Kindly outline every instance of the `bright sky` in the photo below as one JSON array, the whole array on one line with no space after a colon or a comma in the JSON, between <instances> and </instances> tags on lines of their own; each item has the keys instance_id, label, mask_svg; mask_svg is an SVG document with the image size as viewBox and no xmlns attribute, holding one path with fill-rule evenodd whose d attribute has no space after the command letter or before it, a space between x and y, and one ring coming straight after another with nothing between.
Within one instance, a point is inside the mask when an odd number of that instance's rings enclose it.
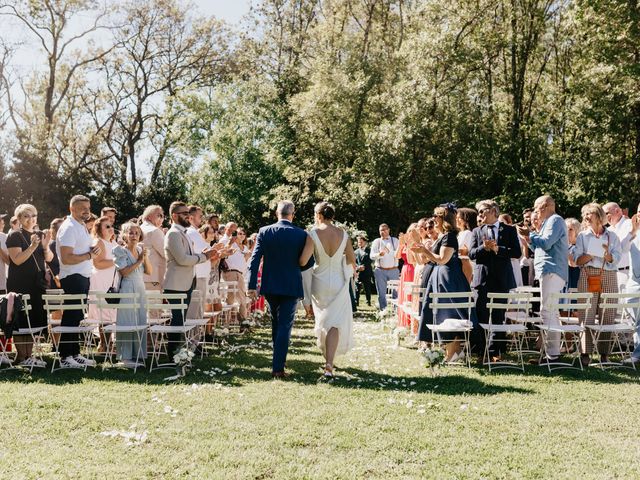
<instances>
[{"instance_id":1,"label":"bright sky","mask_svg":"<svg viewBox=\"0 0 640 480\"><path fill-rule=\"evenodd\" d=\"M19 21L5 16L0 16L0 35L11 43L18 46L18 50L11 63L12 66L25 75L34 70L44 71L45 67L42 63L43 59L38 42L34 35L30 34ZM232 25L238 25L244 15L250 12L251 4L257 0L176 0L182 4L193 3L201 14L224 20ZM85 17L70 25L70 34L76 33L73 29L80 29L83 24L91 21L90 17ZM99 45L101 37L100 31L91 36ZM105 0L107 4L114 2L114 0Z\"/></svg>"}]
</instances>

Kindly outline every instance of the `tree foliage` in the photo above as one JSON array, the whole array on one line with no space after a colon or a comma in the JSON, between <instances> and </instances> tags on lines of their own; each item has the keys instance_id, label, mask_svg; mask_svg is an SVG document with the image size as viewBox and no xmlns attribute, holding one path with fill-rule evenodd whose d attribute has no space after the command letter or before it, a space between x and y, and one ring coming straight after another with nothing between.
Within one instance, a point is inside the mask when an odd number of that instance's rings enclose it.
<instances>
[{"instance_id":1,"label":"tree foliage","mask_svg":"<svg viewBox=\"0 0 640 480\"><path fill-rule=\"evenodd\" d=\"M9 2L0 12L13 17L20 11L25 24L41 25L45 7L62 13L62 18L89 12L97 20L86 29L109 28L110 43L82 48L76 56L54 49L55 38L46 37L42 47L48 56L48 75L35 75L21 83L28 103L21 109L7 95L17 78L1 68L0 102L6 107L0 117L14 126L15 140L8 143L12 156L0 164L0 176L28 179L14 183L15 198L39 198L34 186L90 191L99 203L112 203L131 214L146 203L185 197L254 229L267 221L277 200L287 197L296 201L301 222L309 222L313 204L321 199L335 202L340 219L373 233L382 220L399 229L431 211L434 205L451 200L467 206L482 198L496 198L504 210L516 214L544 192L555 196L563 214L576 214L587 201L618 201L625 207L633 207L640 168L640 7L635 0L454 0L442 3L407 0L264 0L256 3L240 29L233 30L212 19L200 18L178 0L152 0L121 3L107 12L92 2L77 0L45 0L38 9L33 2ZM60 23L58 44L72 41ZM12 54L6 47L0 65Z\"/></svg>"}]
</instances>

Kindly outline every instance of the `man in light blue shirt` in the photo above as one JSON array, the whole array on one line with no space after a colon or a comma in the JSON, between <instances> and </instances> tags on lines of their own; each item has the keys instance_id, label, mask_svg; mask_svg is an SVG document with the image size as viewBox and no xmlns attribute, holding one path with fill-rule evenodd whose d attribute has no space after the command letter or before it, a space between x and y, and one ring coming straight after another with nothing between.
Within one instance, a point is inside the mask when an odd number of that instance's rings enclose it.
<instances>
[{"instance_id":1,"label":"man in light blue shirt","mask_svg":"<svg viewBox=\"0 0 640 480\"><path fill-rule=\"evenodd\" d=\"M557 310L547 308L552 294L562 292L568 279L568 235L565 222L555 211L555 202L551 196L545 195L535 200L534 211L542 225L538 232L530 232L523 228L519 228L519 233L528 241L530 248L534 249L534 265L536 276L540 280L541 296L541 316L543 324L550 326L560 326ZM555 361L560 353L560 332L549 332L548 337L547 351L548 361Z\"/></svg>"}]
</instances>

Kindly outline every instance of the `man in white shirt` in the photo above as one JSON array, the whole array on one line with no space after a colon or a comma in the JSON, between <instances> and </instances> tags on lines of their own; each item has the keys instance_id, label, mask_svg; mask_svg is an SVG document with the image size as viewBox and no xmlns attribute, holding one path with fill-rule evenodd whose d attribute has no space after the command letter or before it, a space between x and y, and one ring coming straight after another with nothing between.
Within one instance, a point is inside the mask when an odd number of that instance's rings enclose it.
<instances>
[{"instance_id":1,"label":"man in white shirt","mask_svg":"<svg viewBox=\"0 0 640 480\"><path fill-rule=\"evenodd\" d=\"M209 277L211 269L211 261L205 261L194 266L196 281L194 291L199 291L199 296L192 297L186 316L187 319L202 319L204 314L204 305L206 297ZM204 239L199 231L202 221L202 208L192 205L189 208L189 221L190 225L185 232L191 243L193 251L199 253L203 252L211 246Z\"/></svg>"},{"instance_id":2,"label":"man in white shirt","mask_svg":"<svg viewBox=\"0 0 640 480\"><path fill-rule=\"evenodd\" d=\"M388 280L399 280L398 262L396 258L396 253L399 243L398 239L390 236L390 228L385 222L379 226L380 237L374 240L371 247L370 257L375 263L374 277L378 294L379 310L384 310L387 306L386 293Z\"/></svg>"},{"instance_id":3,"label":"man in white shirt","mask_svg":"<svg viewBox=\"0 0 640 480\"><path fill-rule=\"evenodd\" d=\"M88 294L92 269L92 260L100 254L101 250L99 246L92 246L93 240L87 230L85 223L91 216L89 199L81 195L76 195L70 199L70 214L61 225L57 235L56 248L60 264L59 279L65 294ZM80 355L80 339L78 334L67 334L61 334L59 350L62 368L75 368L95 365L95 361L86 358ZM64 310L61 325L77 327L83 319L82 311L72 311Z\"/></svg>"},{"instance_id":4,"label":"man in white shirt","mask_svg":"<svg viewBox=\"0 0 640 480\"><path fill-rule=\"evenodd\" d=\"M235 302L239 304L240 323L247 317L246 296L246 288L244 274L247 269L247 258L250 252L245 252L243 246L241 245L237 235L237 224L233 222L226 223L225 233L219 242L229 247L234 251L226 259L227 271L223 271L223 279L228 282L233 281L237 281L237 294L230 293L227 298L227 304L231 304Z\"/></svg>"},{"instance_id":5,"label":"man in white shirt","mask_svg":"<svg viewBox=\"0 0 640 480\"><path fill-rule=\"evenodd\" d=\"M7 272L9 261L8 252L6 246L7 235L3 232L5 224L5 219L9 214L0 214L0 294L6 294L6 286Z\"/></svg>"},{"instance_id":6,"label":"man in white shirt","mask_svg":"<svg viewBox=\"0 0 640 480\"><path fill-rule=\"evenodd\" d=\"M609 224L608 230L616 234L621 243L622 253L622 257L618 264L617 278L619 290L621 293L625 291L625 287L629 278L629 255L632 239L630 235L632 228L632 223L630 219L624 215L622 210L618 204L614 202L609 202L602 207L607 217Z\"/></svg>"}]
</instances>

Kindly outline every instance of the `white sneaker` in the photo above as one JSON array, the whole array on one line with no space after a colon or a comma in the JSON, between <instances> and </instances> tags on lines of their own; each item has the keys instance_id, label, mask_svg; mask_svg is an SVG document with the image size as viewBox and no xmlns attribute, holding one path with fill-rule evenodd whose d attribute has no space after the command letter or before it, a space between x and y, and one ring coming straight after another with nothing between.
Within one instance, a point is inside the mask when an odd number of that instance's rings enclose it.
<instances>
[{"instance_id":1,"label":"white sneaker","mask_svg":"<svg viewBox=\"0 0 640 480\"><path fill-rule=\"evenodd\" d=\"M82 367L87 366L95 366L96 364L95 360L89 359L81 355L76 355L76 356L72 358Z\"/></svg>"},{"instance_id":2,"label":"white sneaker","mask_svg":"<svg viewBox=\"0 0 640 480\"><path fill-rule=\"evenodd\" d=\"M61 368L82 368L83 366L76 361L73 356L68 356L60 361Z\"/></svg>"}]
</instances>

